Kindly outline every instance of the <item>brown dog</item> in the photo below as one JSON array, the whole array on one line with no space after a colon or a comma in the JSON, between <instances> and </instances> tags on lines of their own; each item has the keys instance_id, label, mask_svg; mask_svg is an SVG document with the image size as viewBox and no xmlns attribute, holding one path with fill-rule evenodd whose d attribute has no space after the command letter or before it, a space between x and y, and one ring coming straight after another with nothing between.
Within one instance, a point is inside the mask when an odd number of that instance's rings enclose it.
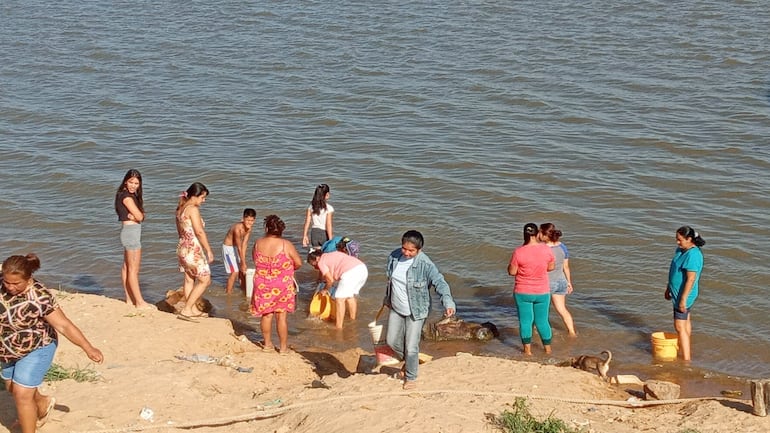
<instances>
[{"instance_id":1,"label":"brown dog","mask_svg":"<svg viewBox=\"0 0 770 433\"><path fill-rule=\"evenodd\" d=\"M604 381L608 380L607 374L609 370L609 365L612 358L612 353L608 350L600 352L606 356L605 360L599 357L586 355L570 358L570 362L572 367L581 369L585 371L594 371L598 373Z\"/></svg>"}]
</instances>

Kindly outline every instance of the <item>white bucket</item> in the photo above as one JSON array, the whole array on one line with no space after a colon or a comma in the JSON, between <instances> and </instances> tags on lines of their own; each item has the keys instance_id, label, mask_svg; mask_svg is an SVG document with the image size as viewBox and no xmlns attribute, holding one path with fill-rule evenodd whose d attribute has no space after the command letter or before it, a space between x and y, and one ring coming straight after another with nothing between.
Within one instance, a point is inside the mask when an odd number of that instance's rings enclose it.
<instances>
[{"instance_id":1,"label":"white bucket","mask_svg":"<svg viewBox=\"0 0 770 433\"><path fill-rule=\"evenodd\" d=\"M246 283L246 298L251 301L253 290L253 285L255 270L254 268L248 268L246 272L246 277L245 275Z\"/></svg>"},{"instance_id":2,"label":"white bucket","mask_svg":"<svg viewBox=\"0 0 770 433\"><path fill-rule=\"evenodd\" d=\"M376 321L368 323L368 327L372 342L375 346L384 342L382 337L383 325L378 325Z\"/></svg>"},{"instance_id":3,"label":"white bucket","mask_svg":"<svg viewBox=\"0 0 770 433\"><path fill-rule=\"evenodd\" d=\"M385 341L383 334L383 325L376 324L383 312L386 307L382 305L375 317L375 320L369 323L368 326L369 331L372 341L373 345L376 346L384 343Z\"/></svg>"}]
</instances>

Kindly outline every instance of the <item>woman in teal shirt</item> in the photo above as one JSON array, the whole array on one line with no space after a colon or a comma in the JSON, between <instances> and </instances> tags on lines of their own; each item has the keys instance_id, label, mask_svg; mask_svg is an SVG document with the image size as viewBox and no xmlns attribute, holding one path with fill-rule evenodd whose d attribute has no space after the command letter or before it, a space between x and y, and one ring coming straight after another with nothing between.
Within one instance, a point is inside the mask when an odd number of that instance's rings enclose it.
<instances>
[{"instance_id":1,"label":"woman in teal shirt","mask_svg":"<svg viewBox=\"0 0 770 433\"><path fill-rule=\"evenodd\" d=\"M668 283L664 297L673 302L674 325L678 335L678 345L684 360L691 360L691 328L690 311L699 293L699 280L703 267L703 256L700 248L706 243L691 226L682 226L676 232L676 241L678 246L676 250L669 269Z\"/></svg>"}]
</instances>

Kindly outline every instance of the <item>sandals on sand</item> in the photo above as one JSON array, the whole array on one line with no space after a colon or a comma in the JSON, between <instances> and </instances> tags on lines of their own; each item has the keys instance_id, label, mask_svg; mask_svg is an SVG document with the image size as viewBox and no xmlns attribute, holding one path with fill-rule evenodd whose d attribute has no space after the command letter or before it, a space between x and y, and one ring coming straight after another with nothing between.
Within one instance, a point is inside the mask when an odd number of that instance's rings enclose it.
<instances>
[{"instance_id":1,"label":"sandals on sand","mask_svg":"<svg viewBox=\"0 0 770 433\"><path fill-rule=\"evenodd\" d=\"M266 346L264 342L261 342L257 344L261 349L263 352L267 352L271 353L276 351L276 350L275 346L269 345L271 346Z\"/></svg>"},{"instance_id":2,"label":"sandals on sand","mask_svg":"<svg viewBox=\"0 0 770 433\"><path fill-rule=\"evenodd\" d=\"M178 319L194 323L198 323L200 318L205 318L210 316L206 313L200 312L202 313L191 315L186 315L182 313L178 313L180 314L177 316Z\"/></svg>"},{"instance_id":3,"label":"sandals on sand","mask_svg":"<svg viewBox=\"0 0 770 433\"><path fill-rule=\"evenodd\" d=\"M39 418L36 424L36 426L39 430L42 426L46 424L54 408L56 401L54 397L50 397L49 399L49 403L47 407L46 411L43 416Z\"/></svg>"}]
</instances>

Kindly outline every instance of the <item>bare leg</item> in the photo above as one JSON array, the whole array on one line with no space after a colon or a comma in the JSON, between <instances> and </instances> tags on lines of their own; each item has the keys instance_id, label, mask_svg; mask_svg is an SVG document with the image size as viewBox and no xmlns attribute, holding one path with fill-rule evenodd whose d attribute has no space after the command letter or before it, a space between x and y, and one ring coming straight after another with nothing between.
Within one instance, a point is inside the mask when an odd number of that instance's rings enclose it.
<instances>
[{"instance_id":1,"label":"bare leg","mask_svg":"<svg viewBox=\"0 0 770 433\"><path fill-rule=\"evenodd\" d=\"M576 336L573 319L571 314L568 310L566 306L566 295L551 294L551 300L554 307L561 317L567 329L570 336Z\"/></svg>"},{"instance_id":2,"label":"bare leg","mask_svg":"<svg viewBox=\"0 0 770 433\"><path fill-rule=\"evenodd\" d=\"M263 337L264 344L263 347L268 348L273 348L274 346L272 339L272 324L274 313L270 313L261 316L260 321L260 326Z\"/></svg>"},{"instance_id":3,"label":"bare leg","mask_svg":"<svg viewBox=\"0 0 770 433\"><path fill-rule=\"evenodd\" d=\"M226 285L226 293L228 294L232 293L234 285L236 278L238 278L238 272L234 272L229 274L228 279Z\"/></svg>"},{"instance_id":4,"label":"bare leg","mask_svg":"<svg viewBox=\"0 0 770 433\"><path fill-rule=\"evenodd\" d=\"M202 275L197 278L192 291L187 297L184 308L182 309L181 314L189 316L199 316L202 312L197 307L197 301L200 299L210 283L210 275ZM185 279L185 284L187 284L187 273Z\"/></svg>"},{"instance_id":5,"label":"bare leg","mask_svg":"<svg viewBox=\"0 0 770 433\"><path fill-rule=\"evenodd\" d=\"M546 354L551 354L552 352L551 346L550 344L548 345L544 345L544 349Z\"/></svg>"},{"instance_id":6,"label":"bare leg","mask_svg":"<svg viewBox=\"0 0 770 433\"><path fill-rule=\"evenodd\" d=\"M336 307L335 327L338 329L342 329L346 311L346 299L342 298L335 299Z\"/></svg>"},{"instance_id":7,"label":"bare leg","mask_svg":"<svg viewBox=\"0 0 770 433\"><path fill-rule=\"evenodd\" d=\"M122 265L121 271L121 275L122 283L124 288L125 296L125 302L129 305L133 305L133 302L129 292L127 281L127 272L128 274L127 265L127 261L126 252L124 249L124 261Z\"/></svg>"},{"instance_id":8,"label":"bare leg","mask_svg":"<svg viewBox=\"0 0 770 433\"><path fill-rule=\"evenodd\" d=\"M357 300L355 296L354 297L348 298L346 299L349 316L351 320L355 320L357 315Z\"/></svg>"},{"instance_id":9,"label":"bare leg","mask_svg":"<svg viewBox=\"0 0 770 433\"><path fill-rule=\"evenodd\" d=\"M240 272L239 270L239 280L240 290L245 293L247 285L246 280L246 274L245 270L241 270Z\"/></svg>"},{"instance_id":10,"label":"bare leg","mask_svg":"<svg viewBox=\"0 0 770 433\"><path fill-rule=\"evenodd\" d=\"M20 386L10 385L6 384L6 386L13 395L16 406L19 423L22 433L35 433L37 420L44 415L51 398L39 393L37 388L27 388Z\"/></svg>"},{"instance_id":11,"label":"bare leg","mask_svg":"<svg viewBox=\"0 0 770 433\"><path fill-rule=\"evenodd\" d=\"M689 316L687 320L675 320L674 322L675 328L678 334L678 339L679 349L681 353L683 360L687 361L691 361L691 322Z\"/></svg>"},{"instance_id":12,"label":"bare leg","mask_svg":"<svg viewBox=\"0 0 770 433\"><path fill-rule=\"evenodd\" d=\"M287 312L276 312L276 322L277 332L279 339L279 351L282 353L288 351L288 333Z\"/></svg>"},{"instance_id":13,"label":"bare leg","mask_svg":"<svg viewBox=\"0 0 770 433\"><path fill-rule=\"evenodd\" d=\"M188 273L186 272L184 273L184 277L183 290L185 299L188 299L192 293L195 282L195 278Z\"/></svg>"},{"instance_id":14,"label":"bare leg","mask_svg":"<svg viewBox=\"0 0 770 433\"><path fill-rule=\"evenodd\" d=\"M126 292L132 303L137 307L144 307L149 305L143 298L140 288L139 281L139 273L141 262L141 249L135 250L125 250L124 255L124 264L126 267Z\"/></svg>"},{"instance_id":15,"label":"bare leg","mask_svg":"<svg viewBox=\"0 0 770 433\"><path fill-rule=\"evenodd\" d=\"M531 344L523 344L523 351L524 355L531 356L532 354L531 348Z\"/></svg>"}]
</instances>

